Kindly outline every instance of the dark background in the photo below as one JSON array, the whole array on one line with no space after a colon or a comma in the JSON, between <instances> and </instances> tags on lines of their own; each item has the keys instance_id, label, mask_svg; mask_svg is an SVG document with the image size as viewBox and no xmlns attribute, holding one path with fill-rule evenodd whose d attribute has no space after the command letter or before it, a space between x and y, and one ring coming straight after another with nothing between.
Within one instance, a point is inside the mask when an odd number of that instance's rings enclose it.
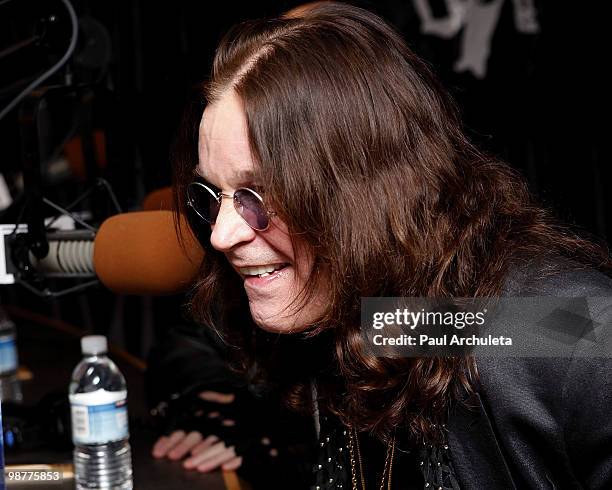
<instances>
[{"instance_id":1,"label":"dark background","mask_svg":"<svg viewBox=\"0 0 612 490\"><path fill-rule=\"evenodd\" d=\"M602 76L610 54L605 53L604 3L533 0L540 32L530 34L518 33L514 21L515 1L505 0L492 38L486 76L454 72L453 65L459 54L465 27L449 39L424 34L412 0L386 0L378 2L352 2L378 12L403 33L410 46L430 63L459 104L470 137L523 172L534 192L563 219L600 238L608 241L612 234L612 202L607 192L610 175L610 150L604 139L608 135L607 92ZM230 26L242 20L278 14L302 2L288 1L234 2L115 0L73 0L80 20L80 40L70 65L44 84L65 84L67 69L74 83L88 85L92 98L70 105L60 100L49 107L49 143L42 156L43 193L64 205L89 186L95 177L105 177L112 185L124 210L137 210L147 192L170 183L169 148L183 109L196 83L207 76L218 39ZM101 289L48 303L15 286L0 286L0 303L26 307L54 319L73 323L88 332L104 333L136 355L144 356L161 332L180 318L181 298L142 298L117 296ZM70 34L66 14L60 0L0 1L0 110L29 82L60 58ZM11 223L19 219L22 190L21 176L23 153L17 108L0 122L0 169L17 203L0 213L0 222ZM66 154L66 141L87 141L92 132L102 136L102 143L82 165L57 166L52 163ZM432 15L440 20L448 15L448 1L428 0ZM42 39L8 55L7 48L42 32Z\"/></svg>"}]
</instances>

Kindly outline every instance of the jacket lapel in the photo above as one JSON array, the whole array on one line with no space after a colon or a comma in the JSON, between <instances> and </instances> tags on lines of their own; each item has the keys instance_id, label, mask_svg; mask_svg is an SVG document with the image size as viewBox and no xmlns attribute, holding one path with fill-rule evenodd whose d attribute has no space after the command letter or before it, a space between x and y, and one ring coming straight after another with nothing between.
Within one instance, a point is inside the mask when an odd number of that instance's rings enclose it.
<instances>
[{"instance_id":1,"label":"jacket lapel","mask_svg":"<svg viewBox=\"0 0 612 490\"><path fill-rule=\"evenodd\" d=\"M448 420L448 438L454 469L462 490L483 490L510 490L516 488L505 460L501 452L491 425L478 393L474 393L465 401L468 406L458 402Z\"/></svg>"}]
</instances>

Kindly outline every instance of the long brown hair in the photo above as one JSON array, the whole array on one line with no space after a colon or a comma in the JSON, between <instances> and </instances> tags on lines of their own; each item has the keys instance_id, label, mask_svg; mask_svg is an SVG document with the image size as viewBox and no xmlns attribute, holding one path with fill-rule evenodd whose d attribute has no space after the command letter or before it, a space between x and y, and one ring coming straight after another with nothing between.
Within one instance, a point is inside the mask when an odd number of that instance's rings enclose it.
<instances>
[{"instance_id":1,"label":"long brown hair","mask_svg":"<svg viewBox=\"0 0 612 490\"><path fill-rule=\"evenodd\" d=\"M300 14L240 24L225 37L218 48L210 81L202 87L206 102L212 104L228 90L235 90L244 103L252 151L258 163L269 207L277 211L292 233L315 254L312 278L300 301L306 301L322 286L329 292L329 308L307 335L311 358L306 367L303 358L285 354L305 339L269 339L250 323L244 291L225 258L204 241L207 251L200 278L191 298L191 312L200 322L216 325L252 371L277 379L283 378L292 403L307 402L306 381L316 368L321 407L337 414L344 421L384 439L401 423L415 436L436 440L436 428L462 390L472 390L478 378L475 363L471 357L400 359L366 357L360 334L360 297L373 296L485 297L499 294L511 263L552 252L578 259L579 263L607 264L607 252L556 225L547 212L535 203L522 179L510 168L475 148L465 136L455 107L426 64L411 51L399 35L375 15L363 9L339 3L319 2ZM187 144L176 148L176 208L184 210L184 187L194 176L197 120L187 121ZM287 368L271 370L286 358L301 359ZM312 351L318 360L313 368Z\"/></svg>"}]
</instances>

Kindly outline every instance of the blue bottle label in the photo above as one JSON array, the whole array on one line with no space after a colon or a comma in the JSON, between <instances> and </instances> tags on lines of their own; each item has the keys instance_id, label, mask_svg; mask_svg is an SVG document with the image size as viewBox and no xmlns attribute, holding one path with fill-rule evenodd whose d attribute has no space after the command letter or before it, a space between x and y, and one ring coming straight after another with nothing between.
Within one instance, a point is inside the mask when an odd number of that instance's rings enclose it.
<instances>
[{"instance_id":1,"label":"blue bottle label","mask_svg":"<svg viewBox=\"0 0 612 490\"><path fill-rule=\"evenodd\" d=\"M129 437L127 407L127 391L111 392L104 390L98 390L94 392L74 394L70 395L73 444L101 444L124 439Z\"/></svg>"},{"instance_id":2,"label":"blue bottle label","mask_svg":"<svg viewBox=\"0 0 612 490\"><path fill-rule=\"evenodd\" d=\"M5 490L5 480L4 475L5 465L4 461L3 438L3 430L0 430L0 486L0 490ZM2 428L2 418L1 401L0 404L0 429Z\"/></svg>"},{"instance_id":3,"label":"blue bottle label","mask_svg":"<svg viewBox=\"0 0 612 490\"><path fill-rule=\"evenodd\" d=\"M2 335L0 338L0 374L14 372L17 368L17 352L15 339L15 335Z\"/></svg>"}]
</instances>

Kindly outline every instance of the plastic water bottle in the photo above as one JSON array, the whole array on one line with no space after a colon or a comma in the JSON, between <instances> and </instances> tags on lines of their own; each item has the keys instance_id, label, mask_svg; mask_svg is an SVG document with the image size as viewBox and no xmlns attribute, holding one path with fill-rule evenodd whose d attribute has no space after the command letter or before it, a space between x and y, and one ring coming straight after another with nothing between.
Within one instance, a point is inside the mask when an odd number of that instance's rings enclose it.
<instances>
[{"instance_id":1,"label":"plastic water bottle","mask_svg":"<svg viewBox=\"0 0 612 490\"><path fill-rule=\"evenodd\" d=\"M0 306L0 401L22 402L22 395L21 384L17 377L18 359L16 341L16 331L15 324L4 313Z\"/></svg>"},{"instance_id":2,"label":"plastic water bottle","mask_svg":"<svg viewBox=\"0 0 612 490\"><path fill-rule=\"evenodd\" d=\"M3 430L0 430L0 490L5 490L5 481L4 474L5 466L4 462L3 435ZM2 426L2 403L0 403L0 429Z\"/></svg>"},{"instance_id":3,"label":"plastic water bottle","mask_svg":"<svg viewBox=\"0 0 612 490\"><path fill-rule=\"evenodd\" d=\"M107 357L107 341L105 336L86 336L81 339L83 358L73 371L69 391L72 425L72 436L75 447L73 456L76 485L76 489L133 489L132 475L131 452L129 441L127 406L127 392L125 379L113 361Z\"/></svg>"}]
</instances>

